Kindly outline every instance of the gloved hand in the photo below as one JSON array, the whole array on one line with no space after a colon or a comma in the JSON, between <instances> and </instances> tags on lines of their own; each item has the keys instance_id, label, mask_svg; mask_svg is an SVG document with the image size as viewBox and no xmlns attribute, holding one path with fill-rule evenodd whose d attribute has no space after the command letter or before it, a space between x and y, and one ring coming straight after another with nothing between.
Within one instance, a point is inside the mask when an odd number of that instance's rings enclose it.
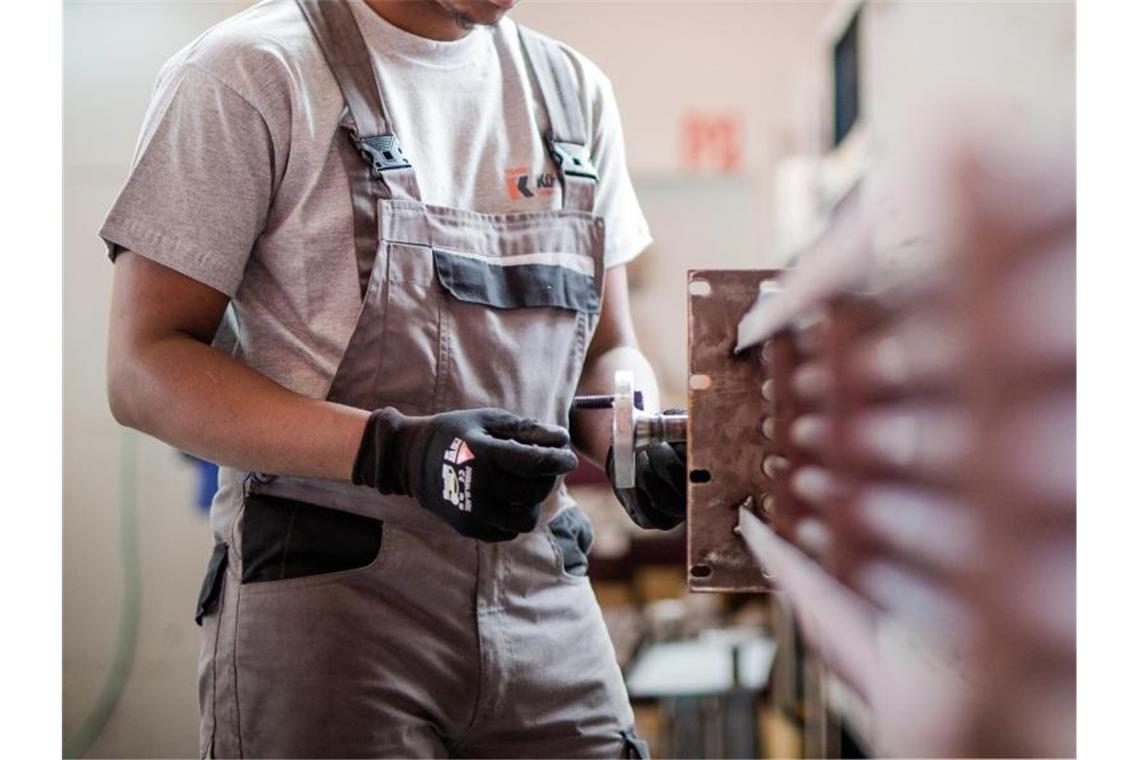
<instances>
[{"instance_id":1,"label":"gloved hand","mask_svg":"<svg viewBox=\"0 0 1140 760\"><path fill-rule=\"evenodd\" d=\"M382 493L414 496L424 508L441 517L462 535L486 541L504 541L535 528L541 513L541 503L555 487L557 476L577 468L578 460L569 447L569 434L565 429L540 423L500 409L464 410L417 417L407 416L390 407L373 412L368 421L354 465L352 479L355 484L375 487Z\"/></svg>"},{"instance_id":2,"label":"gloved hand","mask_svg":"<svg viewBox=\"0 0 1140 760\"><path fill-rule=\"evenodd\" d=\"M653 443L635 454L635 486L631 489L619 489L614 486L614 492L622 506L636 524L644 528L668 530L685 520L687 504L687 460L685 443L662 443ZM606 459L606 471L612 483L614 478L613 467L613 450L611 446ZM668 410L666 414L679 414L684 410Z\"/></svg>"}]
</instances>

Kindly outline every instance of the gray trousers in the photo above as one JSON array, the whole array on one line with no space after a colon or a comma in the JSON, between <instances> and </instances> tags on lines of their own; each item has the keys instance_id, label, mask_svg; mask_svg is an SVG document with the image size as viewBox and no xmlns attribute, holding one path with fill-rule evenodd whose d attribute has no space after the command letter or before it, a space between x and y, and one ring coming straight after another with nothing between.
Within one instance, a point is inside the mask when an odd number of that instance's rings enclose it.
<instances>
[{"instance_id":1,"label":"gray trousers","mask_svg":"<svg viewBox=\"0 0 1140 760\"><path fill-rule=\"evenodd\" d=\"M383 523L380 547L371 563L349 570L243 583L242 519L238 518L218 582L218 604L205 617L199 688L202 711L201 754L222 757L640 757L645 746L636 740L631 709L611 643L583 566L590 527L577 507L566 509L534 531L507 543L486 544L461 537L416 506L413 520ZM290 538L295 556L305 550Z\"/></svg>"}]
</instances>

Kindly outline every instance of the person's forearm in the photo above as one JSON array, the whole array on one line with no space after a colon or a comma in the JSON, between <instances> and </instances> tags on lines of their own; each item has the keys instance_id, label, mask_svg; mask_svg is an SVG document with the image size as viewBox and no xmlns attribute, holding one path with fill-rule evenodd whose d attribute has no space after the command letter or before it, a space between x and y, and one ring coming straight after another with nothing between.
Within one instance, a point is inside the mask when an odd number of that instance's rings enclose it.
<instances>
[{"instance_id":1,"label":"person's forearm","mask_svg":"<svg viewBox=\"0 0 1140 760\"><path fill-rule=\"evenodd\" d=\"M614 373L618 370L628 370L634 373L634 388L642 393L643 405L647 411L658 411L660 406L658 385L652 366L638 348L631 346L617 346L591 358L584 369L578 390L578 394L612 394L614 390ZM572 439L579 451L596 464L604 468L606 455L611 443L611 426L612 414L607 411L582 410L573 412L570 419Z\"/></svg>"},{"instance_id":2,"label":"person's forearm","mask_svg":"<svg viewBox=\"0 0 1140 760\"><path fill-rule=\"evenodd\" d=\"M246 365L188 335L173 335L132 350L128 357L111 357L110 392L113 413L120 422L156 437L181 450L222 465L258 472L344 480L350 479L353 463L369 412L299 395L286 389Z\"/></svg>"}]
</instances>

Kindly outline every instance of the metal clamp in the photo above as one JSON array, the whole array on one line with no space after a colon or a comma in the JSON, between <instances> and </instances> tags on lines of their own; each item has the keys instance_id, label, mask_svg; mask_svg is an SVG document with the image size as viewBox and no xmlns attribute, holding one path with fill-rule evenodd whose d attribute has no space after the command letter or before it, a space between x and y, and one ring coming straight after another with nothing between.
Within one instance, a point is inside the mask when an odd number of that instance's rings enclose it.
<instances>
[{"instance_id":1,"label":"metal clamp","mask_svg":"<svg viewBox=\"0 0 1140 760\"><path fill-rule=\"evenodd\" d=\"M612 409L611 427L613 462L613 483L616 488L629 489L634 487L636 478L635 467L637 453L654 443L676 443L688 441L688 412L666 414L656 413L645 413L642 409L642 393L633 390L634 374L626 370L615 371L614 395L598 395L578 396L574 398L571 408L575 410Z\"/></svg>"},{"instance_id":2,"label":"metal clamp","mask_svg":"<svg viewBox=\"0 0 1140 760\"><path fill-rule=\"evenodd\" d=\"M628 371L616 371L615 376L615 389L613 399L612 434L614 484L618 489L635 487L635 465L637 452L656 442L681 442L687 439L688 414L665 414L647 413L640 411L633 388L633 373Z\"/></svg>"},{"instance_id":3,"label":"metal clamp","mask_svg":"<svg viewBox=\"0 0 1140 760\"><path fill-rule=\"evenodd\" d=\"M612 423L612 445L613 451L614 485L618 488L633 488L635 484L634 409L633 372L623 370L615 372L615 381Z\"/></svg>"}]
</instances>

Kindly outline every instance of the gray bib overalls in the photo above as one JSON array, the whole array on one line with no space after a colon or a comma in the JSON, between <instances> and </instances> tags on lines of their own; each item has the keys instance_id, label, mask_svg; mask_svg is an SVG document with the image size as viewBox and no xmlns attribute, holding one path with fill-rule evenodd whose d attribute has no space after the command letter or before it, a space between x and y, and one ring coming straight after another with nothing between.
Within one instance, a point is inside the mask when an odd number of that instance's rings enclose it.
<instances>
[{"instance_id":1,"label":"gray bib overalls","mask_svg":"<svg viewBox=\"0 0 1140 760\"><path fill-rule=\"evenodd\" d=\"M347 483L250 474L243 506L226 529L212 559L198 610L205 636L199 668L202 754L220 757L612 757L641 755L627 695L584 565L592 528L561 485L545 503L540 527L507 543L483 543L462 537L408 497L388 496ZM550 123L548 142L563 184L563 208L547 212L494 215L425 204L385 114L374 67L350 9L342 3L303 0L299 3L345 99L343 125L354 147L349 168L362 299L358 320L333 381L328 399L368 410L390 405L409 415L490 406L564 426L600 310L604 267L604 221L592 214L596 177L589 161L589 143L572 71L560 48L522 28L522 44Z\"/></svg>"}]
</instances>

